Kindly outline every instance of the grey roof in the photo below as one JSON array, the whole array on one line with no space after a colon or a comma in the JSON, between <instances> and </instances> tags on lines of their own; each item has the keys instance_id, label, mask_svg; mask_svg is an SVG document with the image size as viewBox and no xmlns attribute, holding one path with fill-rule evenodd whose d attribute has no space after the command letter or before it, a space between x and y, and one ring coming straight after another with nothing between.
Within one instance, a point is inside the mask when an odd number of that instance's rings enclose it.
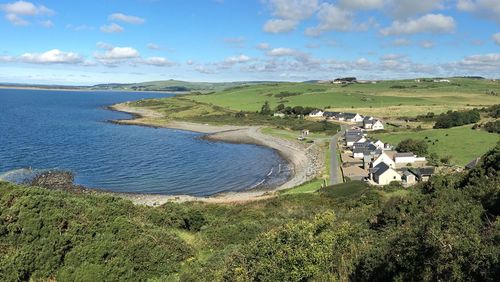
<instances>
[{"instance_id":1,"label":"grey roof","mask_svg":"<svg viewBox=\"0 0 500 282\"><path fill-rule=\"evenodd\" d=\"M380 163L372 169L372 173L377 176L381 176L383 174L388 170L391 168L386 164L383 162Z\"/></svg>"},{"instance_id":2,"label":"grey roof","mask_svg":"<svg viewBox=\"0 0 500 282\"><path fill-rule=\"evenodd\" d=\"M365 155L370 155L373 153L374 155L378 148L372 144L367 145L369 146L365 146L357 147L353 149L353 153L362 153Z\"/></svg>"},{"instance_id":3,"label":"grey roof","mask_svg":"<svg viewBox=\"0 0 500 282\"><path fill-rule=\"evenodd\" d=\"M352 119L353 118L358 114L356 113L345 113L343 114L344 118L348 119Z\"/></svg>"},{"instance_id":4,"label":"grey roof","mask_svg":"<svg viewBox=\"0 0 500 282\"><path fill-rule=\"evenodd\" d=\"M411 152L406 152L408 153L396 153L394 157L396 158L399 157L414 157L415 155L415 154Z\"/></svg>"},{"instance_id":5,"label":"grey roof","mask_svg":"<svg viewBox=\"0 0 500 282\"><path fill-rule=\"evenodd\" d=\"M421 177L430 176L434 174L435 172L435 167L424 167L420 168L410 168L409 170L418 177L421 178Z\"/></svg>"},{"instance_id":6,"label":"grey roof","mask_svg":"<svg viewBox=\"0 0 500 282\"><path fill-rule=\"evenodd\" d=\"M361 139L362 138L364 137L361 135L356 135L354 136L346 136L346 141L349 142L355 142Z\"/></svg>"},{"instance_id":7,"label":"grey roof","mask_svg":"<svg viewBox=\"0 0 500 282\"><path fill-rule=\"evenodd\" d=\"M314 110L310 113L313 114L318 114L318 113L323 111L320 110Z\"/></svg>"},{"instance_id":8,"label":"grey roof","mask_svg":"<svg viewBox=\"0 0 500 282\"><path fill-rule=\"evenodd\" d=\"M323 116L328 117L335 117L341 115L341 114L342 113L338 112L325 111L323 114Z\"/></svg>"}]
</instances>

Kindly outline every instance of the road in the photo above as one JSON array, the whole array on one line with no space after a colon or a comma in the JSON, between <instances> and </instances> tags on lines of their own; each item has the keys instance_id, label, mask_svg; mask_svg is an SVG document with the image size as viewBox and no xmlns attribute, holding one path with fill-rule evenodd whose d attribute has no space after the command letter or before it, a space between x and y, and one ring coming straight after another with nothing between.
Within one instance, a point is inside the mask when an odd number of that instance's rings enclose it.
<instances>
[{"instance_id":1,"label":"road","mask_svg":"<svg viewBox=\"0 0 500 282\"><path fill-rule=\"evenodd\" d=\"M341 130L336 134L332 137L330 144L331 159L330 162L330 185L334 185L336 184L343 183L343 178L341 174L340 168L340 164L338 160L338 150L337 146L339 138L340 138L347 127L343 125L341 125Z\"/></svg>"}]
</instances>

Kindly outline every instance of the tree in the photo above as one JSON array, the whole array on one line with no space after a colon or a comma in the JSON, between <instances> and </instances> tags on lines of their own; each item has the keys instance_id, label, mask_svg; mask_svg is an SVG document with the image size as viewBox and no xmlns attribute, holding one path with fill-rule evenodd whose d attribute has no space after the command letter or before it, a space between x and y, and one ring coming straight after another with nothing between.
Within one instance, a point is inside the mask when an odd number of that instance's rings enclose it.
<instances>
[{"instance_id":1,"label":"tree","mask_svg":"<svg viewBox=\"0 0 500 282\"><path fill-rule=\"evenodd\" d=\"M276 111L279 112L283 112L284 108L285 110L285 105L283 103L279 104L276 108Z\"/></svg>"},{"instance_id":2,"label":"tree","mask_svg":"<svg viewBox=\"0 0 500 282\"><path fill-rule=\"evenodd\" d=\"M427 155L428 151L428 147L427 143L423 140L422 140L405 139L398 144L396 150L399 152L411 152L417 155Z\"/></svg>"},{"instance_id":3,"label":"tree","mask_svg":"<svg viewBox=\"0 0 500 282\"><path fill-rule=\"evenodd\" d=\"M266 100L265 102L261 108L260 114L265 115L269 115L271 114L271 110L269 104L268 100L267 102Z\"/></svg>"}]
</instances>

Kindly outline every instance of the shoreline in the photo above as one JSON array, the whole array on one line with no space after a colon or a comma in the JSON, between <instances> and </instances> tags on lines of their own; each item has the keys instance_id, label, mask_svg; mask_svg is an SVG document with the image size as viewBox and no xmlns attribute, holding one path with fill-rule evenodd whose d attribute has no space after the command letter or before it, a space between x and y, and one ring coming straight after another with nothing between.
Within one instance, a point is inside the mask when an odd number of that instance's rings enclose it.
<instances>
[{"instance_id":1,"label":"shoreline","mask_svg":"<svg viewBox=\"0 0 500 282\"><path fill-rule=\"evenodd\" d=\"M315 145L303 144L263 134L260 126L238 126L224 125L220 126L179 121L161 122L155 119L162 118L161 114L153 110L131 107L128 102L109 106L108 109L131 114L134 118L125 120L114 120L110 122L123 125L132 125L183 130L206 134L202 138L210 141L263 146L273 149L292 167L291 177L284 184L265 190L255 189L237 192L227 192L210 196L200 197L185 195L166 195L123 193L109 193L130 200L135 204L153 206L158 206L168 202L176 202L199 201L209 203L241 203L269 198L276 196L276 192L295 187L314 178L320 171L322 155Z\"/></svg>"}]
</instances>

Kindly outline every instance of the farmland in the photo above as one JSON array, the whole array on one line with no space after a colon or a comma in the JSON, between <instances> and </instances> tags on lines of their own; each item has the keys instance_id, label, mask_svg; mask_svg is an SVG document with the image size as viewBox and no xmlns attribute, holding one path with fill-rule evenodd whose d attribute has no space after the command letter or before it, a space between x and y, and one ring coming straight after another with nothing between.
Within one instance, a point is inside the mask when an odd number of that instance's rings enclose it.
<instances>
[{"instance_id":1,"label":"farmland","mask_svg":"<svg viewBox=\"0 0 500 282\"><path fill-rule=\"evenodd\" d=\"M473 159L478 157L486 152L496 144L500 139L498 134L490 133L484 131L471 129L472 126L463 126L447 129L435 129L418 131L408 130L398 132L380 133L370 135L375 139L379 139L384 142L396 145L401 141L409 138L417 140L425 140L429 146L429 153L435 153L440 157L452 156L451 163L459 165L464 165Z\"/></svg>"},{"instance_id":2,"label":"farmland","mask_svg":"<svg viewBox=\"0 0 500 282\"><path fill-rule=\"evenodd\" d=\"M497 81L458 78L451 79L451 83L423 82L416 82L412 80L388 81L379 82L375 84L359 84L343 85L300 83L294 83L264 84L231 88L213 94L189 96L189 98L200 102L217 105L234 110L258 111L264 102L268 100L272 107L282 103L288 106L307 106L347 111L354 109L363 114L370 114L382 117L392 117L404 115L415 115L430 112L440 113L452 109L460 109L500 103L500 97L491 94L500 92L500 83Z\"/></svg>"}]
</instances>

